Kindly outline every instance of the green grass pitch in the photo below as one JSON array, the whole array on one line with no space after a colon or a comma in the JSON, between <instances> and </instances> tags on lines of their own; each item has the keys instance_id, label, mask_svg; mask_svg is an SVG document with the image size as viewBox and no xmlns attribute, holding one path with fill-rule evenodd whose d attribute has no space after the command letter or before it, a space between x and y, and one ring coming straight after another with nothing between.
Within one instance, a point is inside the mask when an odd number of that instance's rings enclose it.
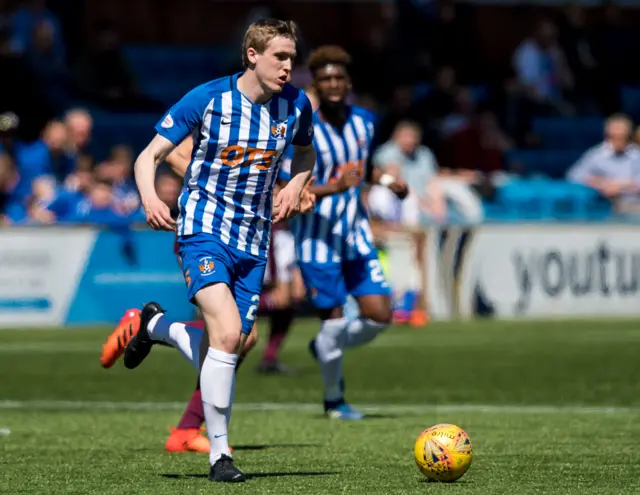
<instances>
[{"instance_id":1,"label":"green grass pitch","mask_svg":"<svg viewBox=\"0 0 640 495\"><path fill-rule=\"evenodd\" d=\"M101 369L98 358L107 329L0 331L0 494L129 494L232 493L395 494L424 493L477 494L640 494L640 328L636 321L435 323L424 329L393 327L368 347L348 352L345 363L348 399L372 414L366 421L350 423L333 422L322 417L319 372L305 348L317 325L313 320L300 320L285 345L283 360L299 370L293 377L267 377L255 374L259 348L240 369L230 436L238 466L251 476L245 485L221 486L207 482L208 456L200 454L167 454L163 449L169 426L176 424L197 377L176 351L158 347L138 370L128 371L119 362L110 370ZM469 472L454 484L426 483L413 462L413 442L422 429L440 422L457 423L470 434L475 456Z\"/></svg>"}]
</instances>

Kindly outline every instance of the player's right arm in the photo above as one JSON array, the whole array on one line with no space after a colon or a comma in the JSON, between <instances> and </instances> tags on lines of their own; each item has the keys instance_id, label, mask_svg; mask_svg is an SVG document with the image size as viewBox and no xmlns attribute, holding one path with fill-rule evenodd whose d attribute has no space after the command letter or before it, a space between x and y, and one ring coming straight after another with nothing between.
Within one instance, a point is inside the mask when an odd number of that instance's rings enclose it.
<instances>
[{"instance_id":1,"label":"player's right arm","mask_svg":"<svg viewBox=\"0 0 640 495\"><path fill-rule=\"evenodd\" d=\"M155 173L158 165L167 158L172 151L189 136L192 135L193 130L200 127L205 110L212 100L205 84L189 92L163 116L162 120L155 127L157 134L149 144L140 154L134 166L134 173L149 226L157 230L175 230L176 224L171 216L169 207L159 199L155 190Z\"/></svg>"},{"instance_id":2,"label":"player's right arm","mask_svg":"<svg viewBox=\"0 0 640 495\"><path fill-rule=\"evenodd\" d=\"M191 156L194 144L192 135L185 139L166 157L165 161L176 174L181 177L185 176L191 160Z\"/></svg>"},{"instance_id":3,"label":"player's right arm","mask_svg":"<svg viewBox=\"0 0 640 495\"><path fill-rule=\"evenodd\" d=\"M176 224L171 216L170 209L165 203L161 201L157 195L155 188L155 178L157 166L173 151L176 146L169 140L158 133L140 154L134 165L134 173L136 182L145 212L148 224L155 230L175 230Z\"/></svg>"}]
</instances>

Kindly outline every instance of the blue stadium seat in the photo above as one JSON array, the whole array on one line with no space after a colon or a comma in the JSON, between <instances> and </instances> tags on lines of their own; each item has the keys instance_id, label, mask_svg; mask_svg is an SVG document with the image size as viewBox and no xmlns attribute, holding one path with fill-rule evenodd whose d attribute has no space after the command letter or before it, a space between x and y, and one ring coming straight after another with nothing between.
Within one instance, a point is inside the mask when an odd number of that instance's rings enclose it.
<instances>
[{"instance_id":1,"label":"blue stadium seat","mask_svg":"<svg viewBox=\"0 0 640 495\"><path fill-rule=\"evenodd\" d=\"M600 117L542 117L534 119L532 127L532 131L539 136L542 142L542 146L547 149L567 149L580 150L584 151L589 148L602 141L603 135L604 120Z\"/></svg>"},{"instance_id":2,"label":"blue stadium seat","mask_svg":"<svg viewBox=\"0 0 640 495\"><path fill-rule=\"evenodd\" d=\"M612 213L611 204L600 196L596 191L583 185L571 183L563 180L537 179L513 179L498 189L495 201L486 205L485 209L488 219L503 221L522 221L526 220L537 221L595 221L609 218Z\"/></svg>"},{"instance_id":3,"label":"blue stadium seat","mask_svg":"<svg viewBox=\"0 0 640 495\"><path fill-rule=\"evenodd\" d=\"M514 170L525 175L531 175L540 174L552 178L560 179L565 177L567 171L580 157L584 151L570 150L541 150L537 149L535 150L514 150L508 153L507 158L510 167L515 167Z\"/></svg>"}]
</instances>

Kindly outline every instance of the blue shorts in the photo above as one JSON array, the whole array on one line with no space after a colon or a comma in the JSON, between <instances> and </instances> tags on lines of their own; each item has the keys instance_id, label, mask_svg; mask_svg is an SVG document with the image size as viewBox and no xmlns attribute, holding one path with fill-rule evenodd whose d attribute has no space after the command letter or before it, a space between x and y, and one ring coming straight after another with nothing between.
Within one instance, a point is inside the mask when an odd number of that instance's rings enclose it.
<instances>
[{"instance_id":1,"label":"blue shorts","mask_svg":"<svg viewBox=\"0 0 640 495\"><path fill-rule=\"evenodd\" d=\"M362 256L355 259L320 264L311 262L306 263L300 262L299 266L305 283L311 294L313 305L318 309L330 309L341 307L345 304L349 294L355 297L371 295L384 295L389 296L391 292L375 250L369 256Z\"/></svg>"},{"instance_id":2,"label":"blue shorts","mask_svg":"<svg viewBox=\"0 0 640 495\"><path fill-rule=\"evenodd\" d=\"M191 302L195 304L195 296L198 291L207 286L219 283L225 283L230 288L237 305L240 315L243 333L250 334L255 321L266 265L266 260L230 247L211 234L205 233L198 233L188 236L182 236L178 238L179 253L182 259L182 267L187 287L188 297Z\"/></svg>"}]
</instances>

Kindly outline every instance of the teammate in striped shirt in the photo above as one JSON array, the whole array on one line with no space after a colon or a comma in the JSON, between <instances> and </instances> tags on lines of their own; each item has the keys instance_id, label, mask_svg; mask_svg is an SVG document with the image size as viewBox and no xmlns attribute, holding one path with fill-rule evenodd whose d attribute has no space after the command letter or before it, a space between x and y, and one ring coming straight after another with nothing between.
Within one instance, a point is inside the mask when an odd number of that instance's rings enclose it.
<instances>
[{"instance_id":1,"label":"teammate in striped shirt","mask_svg":"<svg viewBox=\"0 0 640 495\"><path fill-rule=\"evenodd\" d=\"M324 46L317 49L310 57L308 65L313 75L313 85L320 102L319 109L313 114L314 142L317 158L313 174L316 184L310 188L317 198L315 211L292 220L300 269L322 321L318 335L310 344L310 349L319 362L324 384L324 408L328 416L340 419L359 419L363 416L345 402L341 367L343 349L361 345L374 339L391 321L392 311L389 287L379 262L366 212L361 200L362 182L374 131L374 117L365 109L346 104L345 100L351 85L347 69L351 58L342 48L335 46ZM408 192L406 183L398 182L374 169L371 176L372 181L387 186L402 199ZM357 300L360 316L350 320L344 316L343 307L349 294Z\"/></svg>"},{"instance_id":2,"label":"teammate in striped shirt","mask_svg":"<svg viewBox=\"0 0 640 495\"><path fill-rule=\"evenodd\" d=\"M157 134L135 163L135 175L149 225L155 229L177 230L188 296L200 309L206 324L209 346L201 368L201 394L211 446L209 480L230 482L244 481L245 477L233 464L227 437L234 388L236 360L253 326L261 290L270 238L272 194L285 147L292 144L295 148L292 164L292 179L276 196L274 205L278 211L273 221L287 220L299 210L302 192L315 162L311 105L304 92L287 84L296 52L296 27L291 21L263 20L251 25L245 34L243 46L244 73L208 82L194 89L168 111L156 128ZM140 329L125 348L124 361L127 368L136 368L148 354L156 341L174 341L185 355L195 361L195 342L187 327L181 336L171 335L171 324L157 303L149 303L142 309ZM180 210L177 226L171 217L169 207L158 198L154 188L155 167L190 134L195 144L180 200Z\"/></svg>"}]
</instances>

